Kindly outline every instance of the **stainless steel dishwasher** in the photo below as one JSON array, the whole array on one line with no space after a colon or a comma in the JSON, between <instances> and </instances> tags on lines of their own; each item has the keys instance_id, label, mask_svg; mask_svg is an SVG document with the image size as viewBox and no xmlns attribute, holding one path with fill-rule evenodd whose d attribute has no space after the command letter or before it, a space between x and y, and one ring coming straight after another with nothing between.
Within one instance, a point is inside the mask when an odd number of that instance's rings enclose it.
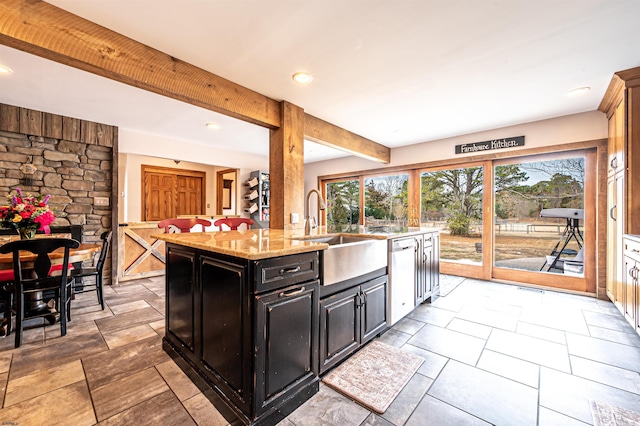
<instances>
[{"instance_id":1,"label":"stainless steel dishwasher","mask_svg":"<svg viewBox=\"0 0 640 426\"><path fill-rule=\"evenodd\" d=\"M415 305L415 261L416 241L414 237L397 238L389 240L389 309L390 325L394 324L414 309Z\"/></svg>"}]
</instances>

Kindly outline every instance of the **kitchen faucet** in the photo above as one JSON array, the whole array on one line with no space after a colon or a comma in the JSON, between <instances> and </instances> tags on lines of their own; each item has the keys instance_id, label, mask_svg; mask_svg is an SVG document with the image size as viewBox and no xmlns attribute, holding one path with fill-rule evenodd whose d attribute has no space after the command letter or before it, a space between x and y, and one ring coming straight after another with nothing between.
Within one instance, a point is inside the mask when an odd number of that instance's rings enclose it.
<instances>
[{"instance_id":1,"label":"kitchen faucet","mask_svg":"<svg viewBox=\"0 0 640 426\"><path fill-rule=\"evenodd\" d=\"M310 205L310 198L311 194L315 192L317 196L320 210L325 210L326 206L325 202L322 197L320 192L316 189L311 189L308 193L306 197L306 210L307 210L305 218L305 235L310 235L311 228Z\"/></svg>"}]
</instances>

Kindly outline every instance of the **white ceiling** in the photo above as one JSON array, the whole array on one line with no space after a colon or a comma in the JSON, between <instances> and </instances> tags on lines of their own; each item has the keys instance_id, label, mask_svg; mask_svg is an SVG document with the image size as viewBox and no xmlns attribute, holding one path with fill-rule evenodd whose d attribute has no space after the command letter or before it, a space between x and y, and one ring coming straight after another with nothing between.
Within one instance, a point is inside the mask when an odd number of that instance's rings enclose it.
<instances>
[{"instance_id":1,"label":"white ceiling","mask_svg":"<svg viewBox=\"0 0 640 426\"><path fill-rule=\"evenodd\" d=\"M387 146L394 147L596 109L614 72L640 66L640 0L243 0L49 0L53 4L173 56L277 100L287 100L315 116ZM133 130L268 155L268 132L264 129L82 72L1 46L0 62L15 70L9 77L0 77L0 101L111 124ZM304 154L307 162L333 157L336 151L308 143L317 152ZM290 76L299 70L313 73L314 81L306 87L294 82ZM593 89L582 97L567 97L568 90L587 85ZM207 120L220 124L220 130L212 131L202 126Z\"/></svg>"}]
</instances>

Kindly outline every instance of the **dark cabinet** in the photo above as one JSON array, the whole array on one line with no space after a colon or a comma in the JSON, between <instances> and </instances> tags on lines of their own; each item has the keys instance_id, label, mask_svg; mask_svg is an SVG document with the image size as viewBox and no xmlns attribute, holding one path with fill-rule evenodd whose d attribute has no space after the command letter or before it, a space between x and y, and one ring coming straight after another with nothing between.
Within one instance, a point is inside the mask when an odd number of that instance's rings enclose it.
<instances>
[{"instance_id":1,"label":"dark cabinet","mask_svg":"<svg viewBox=\"0 0 640 426\"><path fill-rule=\"evenodd\" d=\"M361 285L361 294L363 298L360 306L361 312L361 338L360 343L363 344L372 339L386 328L387 324L387 276L385 276Z\"/></svg>"},{"instance_id":2,"label":"dark cabinet","mask_svg":"<svg viewBox=\"0 0 640 426\"><path fill-rule=\"evenodd\" d=\"M167 244L167 332L165 338L165 350L183 359L191 371L199 376L216 392L240 421L245 424L276 423L318 391L318 361L319 257L317 252L299 254L270 259L248 260L171 244Z\"/></svg>"},{"instance_id":3,"label":"dark cabinet","mask_svg":"<svg viewBox=\"0 0 640 426\"><path fill-rule=\"evenodd\" d=\"M198 305L202 312L201 319L201 351L199 361L208 377L213 380L238 404L248 409L248 393L251 383L251 375L247 368L250 364L250 329L245 326L250 324L251 316L245 301L250 297L246 284L247 267L242 264L218 259L202 254L199 258L200 281L202 288Z\"/></svg>"},{"instance_id":4,"label":"dark cabinet","mask_svg":"<svg viewBox=\"0 0 640 426\"><path fill-rule=\"evenodd\" d=\"M385 275L339 292L320 300L320 373L324 372L331 368L361 346L386 329L388 316L387 305L387 276Z\"/></svg>"},{"instance_id":5,"label":"dark cabinet","mask_svg":"<svg viewBox=\"0 0 640 426\"><path fill-rule=\"evenodd\" d=\"M167 284L166 295L166 311L165 325L168 334L175 338L176 342L191 353L194 353L195 331L195 321L194 300L196 292L195 267L195 253L174 247L167 248L166 277Z\"/></svg>"},{"instance_id":6,"label":"dark cabinet","mask_svg":"<svg viewBox=\"0 0 640 426\"><path fill-rule=\"evenodd\" d=\"M293 389L317 376L318 354L317 348L318 310L318 299L319 285L318 280L256 296L255 301L256 313L256 339L257 345L255 357L256 369L256 391L255 400L261 404L255 408L259 412L268 409L281 394Z\"/></svg>"},{"instance_id":7,"label":"dark cabinet","mask_svg":"<svg viewBox=\"0 0 640 426\"><path fill-rule=\"evenodd\" d=\"M320 300L320 373L324 372L359 347L360 343L360 317L359 313L360 295L360 287L356 286L332 296Z\"/></svg>"},{"instance_id":8,"label":"dark cabinet","mask_svg":"<svg viewBox=\"0 0 640 426\"><path fill-rule=\"evenodd\" d=\"M415 271L416 276L415 281L416 288L415 295L415 305L432 300L439 296L439 235L437 232L421 234L416 237L416 255L415 260L416 264Z\"/></svg>"}]
</instances>

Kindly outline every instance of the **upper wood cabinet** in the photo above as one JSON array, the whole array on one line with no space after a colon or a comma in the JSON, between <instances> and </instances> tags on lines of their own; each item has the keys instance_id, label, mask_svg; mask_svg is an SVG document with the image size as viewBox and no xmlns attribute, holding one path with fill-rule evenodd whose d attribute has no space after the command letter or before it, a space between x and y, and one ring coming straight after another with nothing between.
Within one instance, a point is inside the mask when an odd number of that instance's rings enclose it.
<instances>
[{"instance_id":1,"label":"upper wood cabinet","mask_svg":"<svg viewBox=\"0 0 640 426\"><path fill-rule=\"evenodd\" d=\"M622 280L624 273L622 234L640 234L640 167L640 67L615 73L598 109L605 113L609 119L608 168L607 239L607 295L619 308L624 306L626 294Z\"/></svg>"},{"instance_id":2,"label":"upper wood cabinet","mask_svg":"<svg viewBox=\"0 0 640 426\"><path fill-rule=\"evenodd\" d=\"M625 147L625 138L624 136L626 120L625 121L626 111L624 99L620 99L620 101L609 118L609 124L608 133L609 137L608 150L608 172L609 176L621 171L624 169L624 163L625 159L624 155Z\"/></svg>"}]
</instances>

